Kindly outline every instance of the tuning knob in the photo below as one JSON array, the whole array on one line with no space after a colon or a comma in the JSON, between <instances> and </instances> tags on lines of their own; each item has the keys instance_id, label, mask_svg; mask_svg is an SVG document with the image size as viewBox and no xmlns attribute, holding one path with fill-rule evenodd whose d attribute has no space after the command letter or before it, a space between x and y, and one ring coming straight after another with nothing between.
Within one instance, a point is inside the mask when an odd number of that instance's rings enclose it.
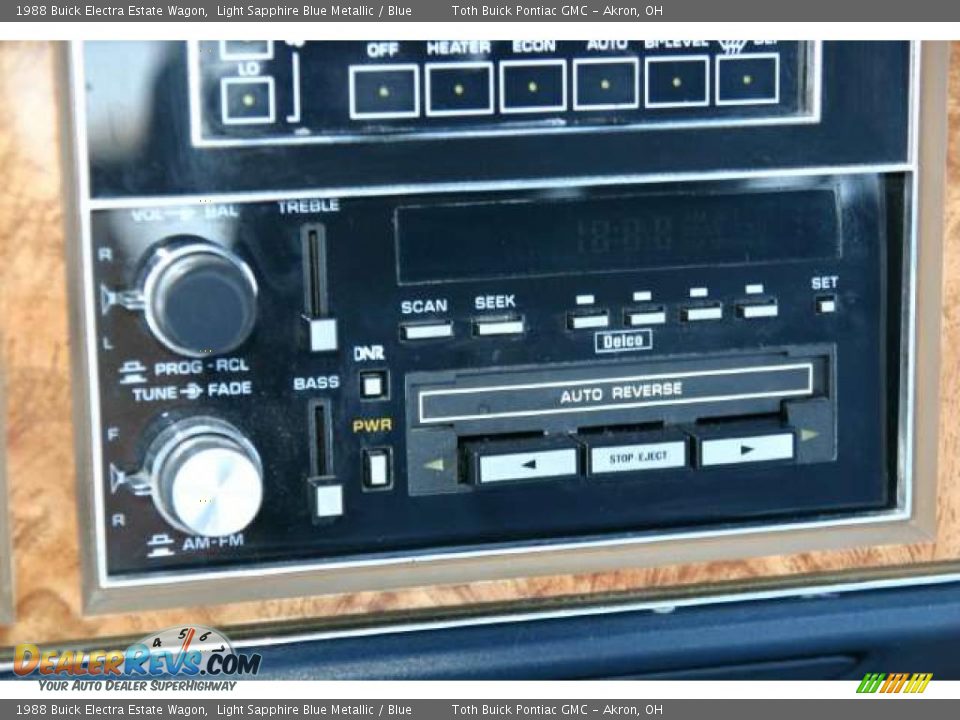
<instances>
[{"instance_id":1,"label":"tuning knob","mask_svg":"<svg viewBox=\"0 0 960 720\"><path fill-rule=\"evenodd\" d=\"M167 428L153 441L147 452L144 469L149 480L154 503L165 520L178 529L196 535L219 537L239 532L249 525L258 513L262 500L262 466L256 449L233 425L215 418L199 417L178 422Z\"/></svg>"},{"instance_id":2,"label":"tuning knob","mask_svg":"<svg viewBox=\"0 0 960 720\"><path fill-rule=\"evenodd\" d=\"M157 250L147 263L143 286L145 318L152 333L167 347L183 356L198 357L229 352L241 345L251 333L256 320L257 285L254 275L246 263L230 251L197 238L190 238Z\"/></svg>"}]
</instances>

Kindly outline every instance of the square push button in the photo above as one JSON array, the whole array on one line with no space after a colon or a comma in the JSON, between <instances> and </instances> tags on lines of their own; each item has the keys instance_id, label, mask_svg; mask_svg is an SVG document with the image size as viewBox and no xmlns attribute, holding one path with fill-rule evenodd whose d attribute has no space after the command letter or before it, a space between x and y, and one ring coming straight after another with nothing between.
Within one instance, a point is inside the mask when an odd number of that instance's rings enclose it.
<instances>
[{"instance_id":1,"label":"square push button","mask_svg":"<svg viewBox=\"0 0 960 720\"><path fill-rule=\"evenodd\" d=\"M274 79L270 77L227 77L221 79L221 120L224 125L255 124L268 124L275 122L275 98Z\"/></svg>"},{"instance_id":2,"label":"square push button","mask_svg":"<svg viewBox=\"0 0 960 720\"><path fill-rule=\"evenodd\" d=\"M636 109L639 105L638 82L639 61L635 58L593 58L574 60L574 110Z\"/></svg>"},{"instance_id":3,"label":"square push button","mask_svg":"<svg viewBox=\"0 0 960 720\"><path fill-rule=\"evenodd\" d=\"M779 53L762 53L736 56L717 56L716 61L716 102L717 106L730 105L746 105L775 104L779 102Z\"/></svg>"},{"instance_id":4,"label":"square push button","mask_svg":"<svg viewBox=\"0 0 960 720\"><path fill-rule=\"evenodd\" d=\"M312 352L335 352L338 348L338 327L337 320L333 318L320 318L316 319L309 319L308 324L310 348Z\"/></svg>"},{"instance_id":5,"label":"square push button","mask_svg":"<svg viewBox=\"0 0 960 720\"><path fill-rule=\"evenodd\" d=\"M425 68L426 76L426 116L455 116L492 114L494 110L493 64L488 62L465 62L461 63L427 64Z\"/></svg>"},{"instance_id":6,"label":"square push button","mask_svg":"<svg viewBox=\"0 0 960 720\"><path fill-rule=\"evenodd\" d=\"M385 398L388 394L388 383L386 371L370 371L360 373L361 397L365 399L380 399Z\"/></svg>"},{"instance_id":7,"label":"square push button","mask_svg":"<svg viewBox=\"0 0 960 720\"><path fill-rule=\"evenodd\" d=\"M365 450L363 456L363 470L364 486L369 489L386 489L392 485L391 468L391 451L385 447Z\"/></svg>"},{"instance_id":8,"label":"square push button","mask_svg":"<svg viewBox=\"0 0 960 720\"><path fill-rule=\"evenodd\" d=\"M500 80L501 88L500 109L502 113L532 113L562 111L567 108L566 85L566 60L530 60L528 61L504 61L500 63Z\"/></svg>"},{"instance_id":9,"label":"square push button","mask_svg":"<svg viewBox=\"0 0 960 720\"><path fill-rule=\"evenodd\" d=\"M269 40L221 40L219 47L220 60L228 61L269 60L273 58L273 41Z\"/></svg>"},{"instance_id":10,"label":"square push button","mask_svg":"<svg viewBox=\"0 0 960 720\"><path fill-rule=\"evenodd\" d=\"M387 65L351 66L349 70L350 78L350 115L352 119L384 119L417 117L419 113L419 69L417 65L399 65Z\"/></svg>"},{"instance_id":11,"label":"square push button","mask_svg":"<svg viewBox=\"0 0 960 720\"><path fill-rule=\"evenodd\" d=\"M316 485L313 487L314 497L314 514L317 519L334 518L342 516L344 512L343 493L343 488L339 485Z\"/></svg>"},{"instance_id":12,"label":"square push button","mask_svg":"<svg viewBox=\"0 0 960 720\"><path fill-rule=\"evenodd\" d=\"M645 105L649 108L703 107L709 105L709 58L705 56L665 56L645 58Z\"/></svg>"}]
</instances>

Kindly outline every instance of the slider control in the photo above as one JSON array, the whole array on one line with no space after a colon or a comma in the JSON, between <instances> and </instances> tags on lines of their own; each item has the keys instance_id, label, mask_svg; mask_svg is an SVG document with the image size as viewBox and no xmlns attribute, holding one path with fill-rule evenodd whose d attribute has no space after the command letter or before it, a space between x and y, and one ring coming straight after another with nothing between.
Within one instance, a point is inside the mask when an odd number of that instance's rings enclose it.
<instances>
[{"instance_id":1,"label":"slider control","mask_svg":"<svg viewBox=\"0 0 960 720\"><path fill-rule=\"evenodd\" d=\"M328 282L327 273L327 245L324 225L312 224L303 227L301 232L302 240L304 275L304 294L305 316L308 323L308 334L310 350L314 352L335 352L338 348L338 329L337 320L329 316Z\"/></svg>"}]
</instances>

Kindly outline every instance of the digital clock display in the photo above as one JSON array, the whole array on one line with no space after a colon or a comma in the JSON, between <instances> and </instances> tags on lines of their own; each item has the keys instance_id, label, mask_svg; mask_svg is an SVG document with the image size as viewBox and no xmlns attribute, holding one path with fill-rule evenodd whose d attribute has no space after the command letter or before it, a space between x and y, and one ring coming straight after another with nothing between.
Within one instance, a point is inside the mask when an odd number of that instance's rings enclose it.
<instances>
[{"instance_id":1,"label":"digital clock display","mask_svg":"<svg viewBox=\"0 0 960 720\"><path fill-rule=\"evenodd\" d=\"M734 193L686 192L640 194L402 207L395 211L399 281L404 284L609 272L708 265L736 265L833 258L839 255L841 234L839 187L822 185L813 188L741 191Z\"/></svg>"}]
</instances>

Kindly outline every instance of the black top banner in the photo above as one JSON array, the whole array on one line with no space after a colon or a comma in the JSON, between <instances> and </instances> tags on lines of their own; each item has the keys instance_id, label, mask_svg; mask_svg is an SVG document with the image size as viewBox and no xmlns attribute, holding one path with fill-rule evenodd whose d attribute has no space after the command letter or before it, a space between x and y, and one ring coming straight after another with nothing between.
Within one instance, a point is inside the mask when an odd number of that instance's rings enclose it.
<instances>
[{"instance_id":1,"label":"black top banner","mask_svg":"<svg viewBox=\"0 0 960 720\"><path fill-rule=\"evenodd\" d=\"M194 0L190 2L84 2L76 0L36 0L22 3L3 3L0 7L0 21L171 22L234 22L293 21L339 22L458 21L481 22L629 22L638 23L695 21L700 22L944 22L960 20L960 4L934 0L847 0L806 0L796 3L772 3L767 0L655 0L635 2L619 0L580 0L576 2L556 2L551 0L499 2L472 2L468 0L401 0L395 3L361 2L357 0L332 3L315 0L242 0L233 3L210 0Z\"/></svg>"}]
</instances>

